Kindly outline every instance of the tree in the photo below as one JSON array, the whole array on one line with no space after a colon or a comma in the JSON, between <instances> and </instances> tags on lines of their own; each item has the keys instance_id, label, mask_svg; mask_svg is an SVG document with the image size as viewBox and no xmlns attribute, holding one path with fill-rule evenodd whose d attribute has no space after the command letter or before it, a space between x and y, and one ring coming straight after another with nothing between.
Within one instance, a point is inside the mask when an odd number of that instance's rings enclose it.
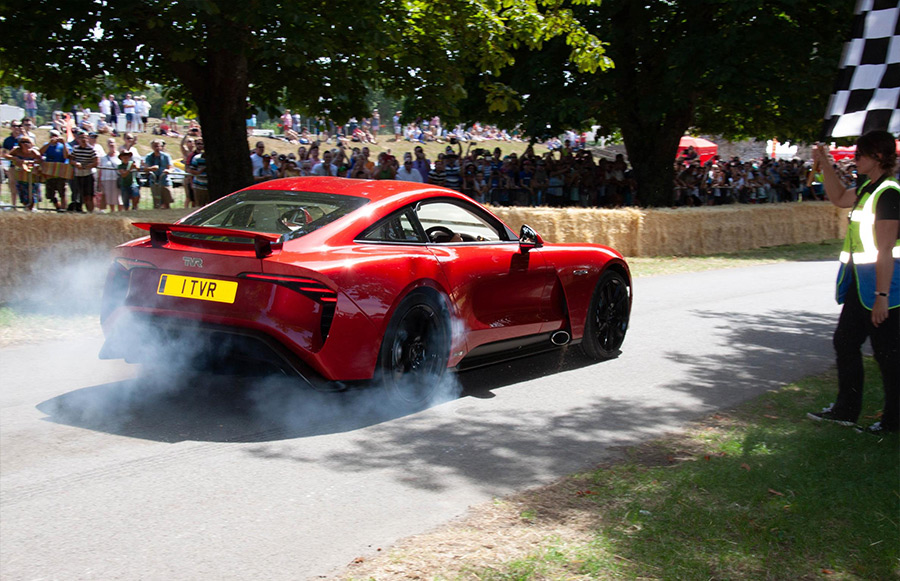
<instances>
[{"instance_id":1,"label":"tree","mask_svg":"<svg viewBox=\"0 0 900 581\"><path fill-rule=\"evenodd\" d=\"M376 2L333 0L299 4L285 1L235 0L34 0L26 17L16 13L8 2L0 9L0 37L17 40L0 46L0 85L26 83L49 96L72 100L74 96L97 94L96 87L112 75L125 89L150 81L174 88L168 96L196 106L206 142L211 197L215 198L251 183L250 162L246 151L245 124L250 103L273 113L282 105L309 115L322 114L338 119L367 113L365 99L369 86L383 86L389 93L409 96L410 110L443 111L462 95L462 80L474 70L498 70L511 62L510 51L522 45L535 46L562 34L573 47L569 57L587 67L601 64L602 46L553 0L525 0L380 0Z\"/></svg>"},{"instance_id":2,"label":"tree","mask_svg":"<svg viewBox=\"0 0 900 581\"><path fill-rule=\"evenodd\" d=\"M575 15L586 28L606 43L606 54L615 64L614 68L594 74L581 73L569 60L564 46L553 40L540 53L516 54L516 65L504 70L496 81L517 97L520 108L493 112L507 124L517 115L533 134L548 126L554 131L594 122L611 131L620 130L638 183L640 199L644 205L663 206L672 203L673 165L680 137L689 129L732 138L760 137L812 141L817 137L838 64L843 39L851 24L852 4L843 0L743 0L735 3L716 0L604 0L600 5L590 4L575 8ZM491 114L481 103L483 99L470 91L473 116ZM471 90L482 82L483 75L468 82Z\"/></svg>"}]
</instances>

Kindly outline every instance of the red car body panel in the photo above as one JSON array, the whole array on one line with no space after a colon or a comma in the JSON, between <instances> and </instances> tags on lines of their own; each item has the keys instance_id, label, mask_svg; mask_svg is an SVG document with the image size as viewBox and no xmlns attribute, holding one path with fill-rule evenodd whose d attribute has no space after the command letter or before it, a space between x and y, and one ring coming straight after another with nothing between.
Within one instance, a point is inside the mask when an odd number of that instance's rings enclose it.
<instances>
[{"instance_id":1,"label":"red car body panel","mask_svg":"<svg viewBox=\"0 0 900 581\"><path fill-rule=\"evenodd\" d=\"M277 235L268 234L257 237L274 243L261 252L252 245L190 239L177 227L193 213L169 229L158 225L154 237L143 237L116 248L116 256L124 267L111 271L104 300L103 330L107 336L106 357L128 357L116 344L118 333L128 333L129 316L145 316L154 320L214 325L223 329L253 332L272 340L328 381L364 380L373 377L386 328L399 302L415 289L430 289L442 297L453 320L449 367L456 367L473 349L522 337L567 330L575 342L582 337L592 294L603 271L615 267L630 282L627 264L621 255L608 247L585 244L546 245L524 250L512 232L484 208L458 192L425 185L395 181L367 181L336 178L293 178L263 182L241 191L315 192L368 199L368 203L301 237L276 243ZM496 225L501 240L459 243L384 243L359 240L366 228L399 212L436 199L464 207ZM156 291L162 274L238 283L233 304L161 295ZM312 294L269 282L265 277L301 279L316 287ZM210 229L216 235L239 233L239 229Z\"/></svg>"}]
</instances>

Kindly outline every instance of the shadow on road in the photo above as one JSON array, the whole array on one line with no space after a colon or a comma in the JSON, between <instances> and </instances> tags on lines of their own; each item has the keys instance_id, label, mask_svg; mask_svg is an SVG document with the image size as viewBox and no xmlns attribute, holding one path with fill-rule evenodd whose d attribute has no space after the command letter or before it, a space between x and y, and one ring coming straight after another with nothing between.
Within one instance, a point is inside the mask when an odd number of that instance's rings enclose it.
<instances>
[{"instance_id":1,"label":"shadow on road","mask_svg":"<svg viewBox=\"0 0 900 581\"><path fill-rule=\"evenodd\" d=\"M294 379L275 377L199 376L174 378L156 370L145 372L135 379L82 388L43 402L36 407L52 422L131 437L172 443L181 441L260 442L313 436L352 431L416 413L420 408L399 406L378 388L353 389L334 393L319 392ZM445 376L438 394L429 405L433 407L460 397L490 398L492 390L557 372L575 369L595 363L575 349L558 351L528 359Z\"/></svg>"},{"instance_id":2,"label":"shadow on road","mask_svg":"<svg viewBox=\"0 0 900 581\"><path fill-rule=\"evenodd\" d=\"M608 457L610 448L661 434L662 426L679 425L697 417L699 409L714 409L735 404L782 385L783 377L797 377L798 370L824 369L831 365L830 339L834 317L812 312L774 311L763 317L723 312L695 312L691 315L714 320L714 332L721 335L717 352L704 354L685 346L690 339L672 331L663 344L672 346L657 356L674 362L672 380L652 387L655 393L678 392L690 395L689 403L673 405L674 397L637 399L628 392L628 370L623 370L621 361L605 373L615 371L618 391L591 388L586 403L555 412L536 405L534 409L461 402L450 407L442 403L461 398L489 398L499 390L551 375L576 370L593 364L576 348L450 376L443 400L436 401L425 415L397 407L376 389L325 394L306 389L294 382L223 377L170 382L147 378L88 387L45 401L38 406L49 421L158 442L202 441L250 443L242 452L256 458L318 465L334 471L403 470L399 477L412 486L436 491L454 485L450 473L499 491L544 474L570 472ZM287 440L349 432L339 447L326 451ZM604 377L603 362L590 371Z\"/></svg>"},{"instance_id":3,"label":"shadow on road","mask_svg":"<svg viewBox=\"0 0 900 581\"><path fill-rule=\"evenodd\" d=\"M765 390L780 387L784 377L794 376L797 369L825 370L835 363L830 341L837 318L819 313L775 310L763 317L731 312L694 311L692 315L715 322L715 332L726 338L729 349L723 352L698 355L675 348L665 353L664 357L679 364L688 375L690 380L674 382L665 386L671 389L688 393L713 405L719 405L723 400L737 403Z\"/></svg>"}]
</instances>

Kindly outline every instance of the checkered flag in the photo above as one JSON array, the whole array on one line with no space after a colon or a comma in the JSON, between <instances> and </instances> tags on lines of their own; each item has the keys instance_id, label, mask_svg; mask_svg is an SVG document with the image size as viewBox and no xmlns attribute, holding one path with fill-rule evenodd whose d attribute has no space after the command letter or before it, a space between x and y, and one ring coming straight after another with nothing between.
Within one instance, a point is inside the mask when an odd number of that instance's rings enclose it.
<instances>
[{"instance_id":1,"label":"checkered flag","mask_svg":"<svg viewBox=\"0 0 900 581\"><path fill-rule=\"evenodd\" d=\"M826 112L824 130L826 137L860 136L872 130L886 130L896 134L900 133L900 18L900 3L895 0L858 0L856 8L851 39L844 47L837 81Z\"/></svg>"}]
</instances>

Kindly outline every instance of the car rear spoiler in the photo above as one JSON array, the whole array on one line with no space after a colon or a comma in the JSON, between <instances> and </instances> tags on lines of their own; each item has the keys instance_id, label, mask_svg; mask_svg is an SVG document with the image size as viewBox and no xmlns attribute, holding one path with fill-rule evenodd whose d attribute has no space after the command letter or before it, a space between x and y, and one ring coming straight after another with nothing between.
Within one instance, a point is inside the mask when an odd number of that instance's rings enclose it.
<instances>
[{"instance_id":1,"label":"car rear spoiler","mask_svg":"<svg viewBox=\"0 0 900 581\"><path fill-rule=\"evenodd\" d=\"M180 224L136 222L131 225L140 229L149 231L152 246L159 249L169 242L169 232L176 236L180 233L201 234L207 236L220 236L252 239L256 257L261 259L282 248L281 235L275 234L215 227L185 225Z\"/></svg>"}]
</instances>

